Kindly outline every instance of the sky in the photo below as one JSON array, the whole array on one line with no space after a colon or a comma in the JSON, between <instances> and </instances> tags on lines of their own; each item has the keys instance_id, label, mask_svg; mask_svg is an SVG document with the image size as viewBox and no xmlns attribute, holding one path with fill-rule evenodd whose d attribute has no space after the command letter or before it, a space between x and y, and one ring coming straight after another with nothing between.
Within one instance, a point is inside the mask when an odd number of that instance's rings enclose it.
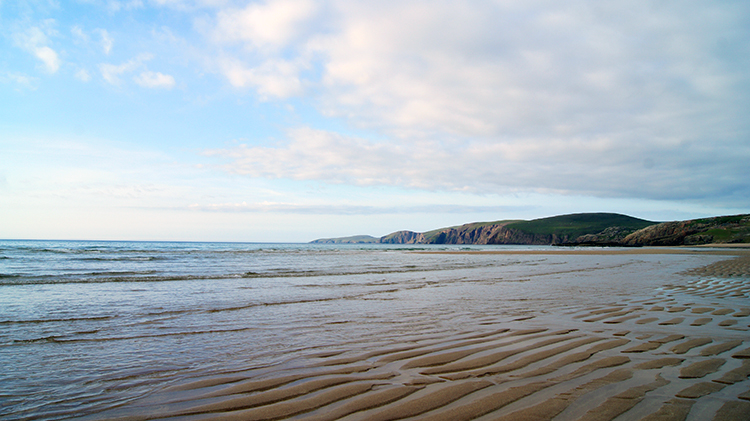
<instances>
[{"instance_id":1,"label":"sky","mask_svg":"<svg viewBox=\"0 0 750 421\"><path fill-rule=\"evenodd\" d=\"M660 222L750 212L750 1L545 0L445 1L295 0L0 0L0 239L46 239L304 242L318 238L365 234L380 236L399 230L423 231L477 221L530 219L577 212L615 212Z\"/></svg>"}]
</instances>

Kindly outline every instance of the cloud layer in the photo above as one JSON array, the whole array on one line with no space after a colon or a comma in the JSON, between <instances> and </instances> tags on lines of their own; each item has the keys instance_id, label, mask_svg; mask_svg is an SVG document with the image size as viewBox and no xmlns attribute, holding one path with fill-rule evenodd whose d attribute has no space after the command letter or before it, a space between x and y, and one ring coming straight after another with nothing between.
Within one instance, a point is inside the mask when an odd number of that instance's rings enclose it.
<instances>
[{"instance_id":1,"label":"cloud layer","mask_svg":"<svg viewBox=\"0 0 750 421\"><path fill-rule=\"evenodd\" d=\"M610 1L494 0L385 0L377 2L362 0L109 0L105 2L42 2L0 3L0 26L9 59L0 64L0 83L17 88L8 103L28 101L27 108L50 114L24 113L30 132L43 125L51 132L99 130L100 135L170 153L179 149L180 160L204 164L228 193L217 199L209 187L198 209L213 209L204 203L260 203L268 198L246 198L242 189L231 190L234 180L262 183L289 194L280 203L309 205L294 198L310 184L348 192L321 199L345 204L349 192L363 192L354 209L379 209L374 190L432 195L434 203L465 203L466 196L483 204L487 196L501 203L513 194L576 198L635 199L630 203L691 201L687 206L750 208L750 123L746 117L750 104L750 3L745 1L663 0ZM47 104L76 103L59 111L32 103L46 96Z\"/></svg>"},{"instance_id":2,"label":"cloud layer","mask_svg":"<svg viewBox=\"0 0 750 421\"><path fill-rule=\"evenodd\" d=\"M289 130L285 141L273 146L248 146L206 152L226 158L227 170L256 177L284 178L364 185L394 185L425 189L471 191L479 193L524 190L615 197L658 199L724 200L728 203L750 205L749 124L743 114L750 104L749 30L746 24L750 6L742 2L634 2L476 1L468 2L428 1L340 1L274 0L216 12L211 38L223 50L223 74L233 86L254 88L262 100L281 100L296 96L309 99L323 115L344 119L363 132L375 132L378 140L303 127Z\"/></svg>"}]
</instances>

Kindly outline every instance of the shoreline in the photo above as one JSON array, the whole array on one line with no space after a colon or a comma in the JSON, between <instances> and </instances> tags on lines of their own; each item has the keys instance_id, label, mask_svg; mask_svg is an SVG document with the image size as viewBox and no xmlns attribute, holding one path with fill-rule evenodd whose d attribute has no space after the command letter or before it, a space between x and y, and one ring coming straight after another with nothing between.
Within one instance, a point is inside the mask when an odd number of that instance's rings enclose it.
<instances>
[{"instance_id":1,"label":"shoreline","mask_svg":"<svg viewBox=\"0 0 750 421\"><path fill-rule=\"evenodd\" d=\"M722 255L731 256L750 256L750 244L745 245L713 245L691 246L665 246L608 248L586 247L574 248L562 247L550 250L434 250L414 250L409 253L422 254L470 254L527 255L615 255L682 254Z\"/></svg>"}]
</instances>

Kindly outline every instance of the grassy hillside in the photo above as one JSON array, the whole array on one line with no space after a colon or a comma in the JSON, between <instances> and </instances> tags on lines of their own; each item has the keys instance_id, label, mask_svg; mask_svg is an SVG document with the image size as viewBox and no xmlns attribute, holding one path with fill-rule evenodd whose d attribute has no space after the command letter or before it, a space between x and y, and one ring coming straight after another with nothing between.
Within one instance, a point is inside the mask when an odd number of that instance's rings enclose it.
<instances>
[{"instance_id":1,"label":"grassy hillside","mask_svg":"<svg viewBox=\"0 0 750 421\"><path fill-rule=\"evenodd\" d=\"M746 214L741 215L725 216L713 218L708 218L691 221L689 226L703 229L699 234L711 236L712 242L721 243L746 243L750 242L750 217Z\"/></svg>"},{"instance_id":2,"label":"grassy hillside","mask_svg":"<svg viewBox=\"0 0 750 421\"><path fill-rule=\"evenodd\" d=\"M743 215L724 216L683 221L667 222L645 228L627 236L623 241L626 245L695 245L715 243L750 243L750 215L742 214Z\"/></svg>"},{"instance_id":3,"label":"grassy hillside","mask_svg":"<svg viewBox=\"0 0 750 421\"><path fill-rule=\"evenodd\" d=\"M529 221L514 222L507 225L508 228L516 229L533 234L546 235L554 234L560 236L568 236L573 238L587 234L599 233L610 227L619 227L625 229L635 231L657 223L620 214L608 213L582 213L580 214L573 214L537 219Z\"/></svg>"}]
</instances>

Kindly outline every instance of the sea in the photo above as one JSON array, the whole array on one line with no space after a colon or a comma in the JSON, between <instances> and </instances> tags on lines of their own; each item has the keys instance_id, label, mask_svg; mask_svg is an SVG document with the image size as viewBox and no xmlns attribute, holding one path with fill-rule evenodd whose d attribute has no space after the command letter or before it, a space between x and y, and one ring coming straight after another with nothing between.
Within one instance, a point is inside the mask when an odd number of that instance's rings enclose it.
<instances>
[{"instance_id":1,"label":"sea","mask_svg":"<svg viewBox=\"0 0 750 421\"><path fill-rule=\"evenodd\" d=\"M0 419L43 419L96 418L100 414L193 378L244 372L289 364L325 350L376 346L380 343L456 333L540 313L645 295L675 280L685 270L716 261L722 257L686 255L583 255L555 254L555 247L349 244L292 244L1 240L0 251ZM483 252L532 250L548 254L500 254Z\"/></svg>"}]
</instances>

